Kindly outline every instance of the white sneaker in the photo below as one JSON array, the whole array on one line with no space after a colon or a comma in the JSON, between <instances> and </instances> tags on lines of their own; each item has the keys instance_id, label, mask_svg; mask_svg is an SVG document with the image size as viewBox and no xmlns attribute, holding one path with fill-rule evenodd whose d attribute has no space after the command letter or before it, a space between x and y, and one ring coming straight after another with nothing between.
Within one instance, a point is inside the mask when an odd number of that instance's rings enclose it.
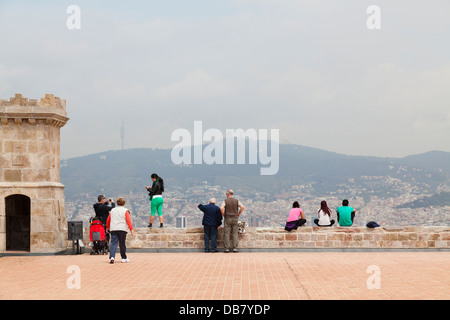
<instances>
[{"instance_id":1,"label":"white sneaker","mask_svg":"<svg viewBox=\"0 0 450 320\"><path fill-rule=\"evenodd\" d=\"M114 264L115 259L113 257L111 258L110 259L110 264Z\"/></svg>"},{"instance_id":2,"label":"white sneaker","mask_svg":"<svg viewBox=\"0 0 450 320\"><path fill-rule=\"evenodd\" d=\"M122 259L121 262L124 263L128 263L131 261L128 259Z\"/></svg>"}]
</instances>

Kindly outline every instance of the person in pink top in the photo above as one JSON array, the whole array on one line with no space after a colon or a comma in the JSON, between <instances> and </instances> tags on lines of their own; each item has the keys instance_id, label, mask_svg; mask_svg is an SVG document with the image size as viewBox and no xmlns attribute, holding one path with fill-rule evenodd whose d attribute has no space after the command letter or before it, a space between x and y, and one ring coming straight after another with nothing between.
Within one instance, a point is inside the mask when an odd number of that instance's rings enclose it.
<instances>
[{"instance_id":1,"label":"person in pink top","mask_svg":"<svg viewBox=\"0 0 450 320\"><path fill-rule=\"evenodd\" d=\"M299 203L296 200L293 204L293 208L291 209L290 210L288 218L285 226L285 230L290 231L293 229L297 230L298 227L304 225L306 222L303 211L300 207Z\"/></svg>"}]
</instances>

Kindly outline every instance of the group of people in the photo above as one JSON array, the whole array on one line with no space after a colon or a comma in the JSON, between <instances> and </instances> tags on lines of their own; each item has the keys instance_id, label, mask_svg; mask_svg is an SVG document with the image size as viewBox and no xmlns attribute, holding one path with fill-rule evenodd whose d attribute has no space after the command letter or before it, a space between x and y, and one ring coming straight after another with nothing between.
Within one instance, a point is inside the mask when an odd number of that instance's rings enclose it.
<instances>
[{"instance_id":1,"label":"group of people","mask_svg":"<svg viewBox=\"0 0 450 320\"><path fill-rule=\"evenodd\" d=\"M120 248L121 259L122 263L126 263L130 261L127 257L126 252L126 238L128 231L133 235L133 227L130 215L130 211L125 207L126 200L122 197L117 199L117 207L112 198L106 199L105 195L99 195L97 203L93 205L96 216L103 224L106 230L106 238L109 243L110 240L110 262L112 265L115 261L115 257L118 245ZM164 180L155 173L150 176L153 182L152 187L144 186L149 193L149 199L151 202L151 208L150 221L148 227L151 228L156 214L158 214L161 228L163 227L163 216L162 211L163 201L162 194L164 191Z\"/></svg>"},{"instance_id":2,"label":"group of people","mask_svg":"<svg viewBox=\"0 0 450 320\"><path fill-rule=\"evenodd\" d=\"M296 200L293 204L292 210L291 208L289 214L285 227L285 230L290 231L294 229L296 230L298 227L304 225L306 222L303 211L300 207L299 203ZM349 206L349 202L346 198L342 202L342 206L338 207L336 211L339 226L352 226L356 211L355 209ZM315 224L320 227L330 227L334 225L335 221L334 219L331 219L332 210L328 206L326 201L321 201L320 209L318 211L318 218L313 220Z\"/></svg>"},{"instance_id":3,"label":"group of people","mask_svg":"<svg viewBox=\"0 0 450 320\"><path fill-rule=\"evenodd\" d=\"M120 247L121 261L122 263L126 263L130 262L126 254L126 237L129 230L132 236L134 234L133 227L130 215L130 211L125 207L126 200L122 197L117 198L117 207L112 198L108 199L107 201L104 195L98 195L98 202L93 205L97 220L100 220L105 227L106 231L106 239L110 244L110 262L112 265L115 261L115 257L118 245Z\"/></svg>"},{"instance_id":4,"label":"group of people","mask_svg":"<svg viewBox=\"0 0 450 320\"><path fill-rule=\"evenodd\" d=\"M224 221L224 252L238 252L238 224L239 216L244 212L244 207L240 201L235 198L233 190L229 189L226 193L226 198L222 202L219 208L216 204L216 199L212 197L206 205L198 204L198 208L204 213L202 221L204 233L205 252L218 252L217 243L218 230ZM100 195L97 202L94 206L96 216L104 225L106 229L107 241L111 240L110 251L110 263L114 263L118 244L123 264L129 261L126 254L126 236L129 231L133 236L133 227L130 216L130 212L125 206L126 201L123 197L117 198L117 207L112 198L106 200L105 195ZM163 217L162 208L163 204L164 180L154 172L151 176L153 183L151 187L145 186L148 192L151 205L150 221L148 227L152 229L155 216L158 213L161 229L163 226ZM288 231L295 230L306 223L306 219L298 201L294 201L284 229ZM355 215L355 210L349 206L349 202L346 198L336 210L339 226L352 226ZM332 227L336 220L331 219L332 212L325 201L322 201L318 214L318 218L313 221L318 227Z\"/></svg>"},{"instance_id":5,"label":"group of people","mask_svg":"<svg viewBox=\"0 0 450 320\"><path fill-rule=\"evenodd\" d=\"M233 190L229 189L226 193L226 199L222 201L221 206L216 206L216 198L211 198L208 205L199 204L198 207L204 214L202 221L202 225L204 226L204 230L205 252L218 252L217 245L217 240L218 230L224 220L224 253L235 252L239 252L237 251L239 241L238 236L238 223L239 217L243 212L245 208L239 200L235 199Z\"/></svg>"}]
</instances>

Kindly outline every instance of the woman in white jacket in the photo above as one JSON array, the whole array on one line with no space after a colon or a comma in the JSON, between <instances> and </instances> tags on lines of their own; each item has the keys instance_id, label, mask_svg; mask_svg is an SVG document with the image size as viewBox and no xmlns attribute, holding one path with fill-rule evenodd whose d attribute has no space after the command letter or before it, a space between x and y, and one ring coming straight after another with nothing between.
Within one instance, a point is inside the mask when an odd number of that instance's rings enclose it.
<instances>
[{"instance_id":1,"label":"woman in white jacket","mask_svg":"<svg viewBox=\"0 0 450 320\"><path fill-rule=\"evenodd\" d=\"M110 261L111 265L114 263L117 246L119 243L122 263L126 263L130 261L127 257L126 252L126 247L125 243L128 230L129 230L133 236L133 228L130 216L129 210L124 207L125 203L125 199L123 197L119 197L116 202L118 206L111 210L110 214L107 220L107 229L111 234Z\"/></svg>"}]
</instances>

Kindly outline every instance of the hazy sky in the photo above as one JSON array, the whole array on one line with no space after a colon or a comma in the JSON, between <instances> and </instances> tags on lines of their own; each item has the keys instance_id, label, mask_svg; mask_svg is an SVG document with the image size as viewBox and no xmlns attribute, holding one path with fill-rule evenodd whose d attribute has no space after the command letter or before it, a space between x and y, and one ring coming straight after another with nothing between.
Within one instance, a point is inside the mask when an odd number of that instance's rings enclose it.
<instances>
[{"instance_id":1,"label":"hazy sky","mask_svg":"<svg viewBox=\"0 0 450 320\"><path fill-rule=\"evenodd\" d=\"M65 158L121 148L120 127L123 119L125 126L125 147L169 148L175 145L170 134L177 128L193 129L194 120L202 120L204 129L280 129L280 143L293 143L347 154L397 157L434 150L450 151L450 0L419 1L341 0L198 0L118 1L0 1L0 99L7 99L18 92L29 98L39 98L50 92L66 100L70 120L61 132L61 157ZM69 30L66 25L68 6L75 4L81 8L81 30ZM365 22L372 15L365 11L372 4L380 6L381 30L369 30Z\"/></svg>"}]
</instances>

